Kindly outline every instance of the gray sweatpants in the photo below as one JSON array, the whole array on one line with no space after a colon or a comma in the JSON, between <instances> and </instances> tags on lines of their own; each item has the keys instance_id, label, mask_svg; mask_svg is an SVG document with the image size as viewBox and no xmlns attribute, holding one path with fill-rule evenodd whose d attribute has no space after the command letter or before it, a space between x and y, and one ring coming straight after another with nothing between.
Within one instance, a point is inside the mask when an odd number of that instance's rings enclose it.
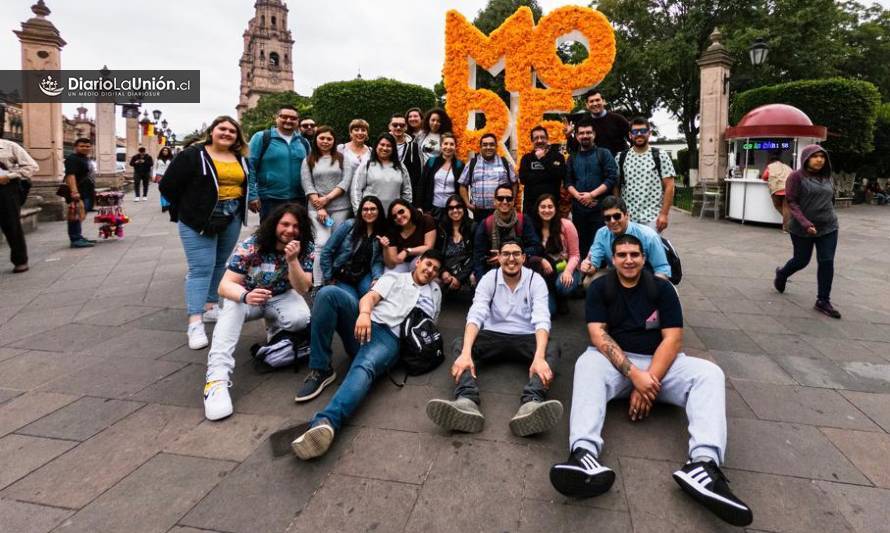
<instances>
[{"instance_id":1,"label":"gray sweatpants","mask_svg":"<svg viewBox=\"0 0 890 533\"><path fill-rule=\"evenodd\" d=\"M689 424L689 457L708 457L721 465L724 459L727 436L725 408L725 379L722 370L711 362L679 353L661 382L661 389L656 400L685 408ZM590 347L578 359L575 366L569 440L570 448L583 447L598 457L604 444L601 434L606 412L606 405L611 399L628 397L633 389L631 381L619 373L607 358L594 347ZM636 367L646 370L651 363L653 356L624 352Z\"/></svg>"},{"instance_id":2,"label":"gray sweatpants","mask_svg":"<svg viewBox=\"0 0 890 533\"><path fill-rule=\"evenodd\" d=\"M282 330L299 331L309 326L310 310L303 297L291 289L268 300L264 305L257 306L225 299L213 332L212 340L208 356L206 381L227 381L235 366L234 353L245 321L266 318L267 340Z\"/></svg>"}]
</instances>

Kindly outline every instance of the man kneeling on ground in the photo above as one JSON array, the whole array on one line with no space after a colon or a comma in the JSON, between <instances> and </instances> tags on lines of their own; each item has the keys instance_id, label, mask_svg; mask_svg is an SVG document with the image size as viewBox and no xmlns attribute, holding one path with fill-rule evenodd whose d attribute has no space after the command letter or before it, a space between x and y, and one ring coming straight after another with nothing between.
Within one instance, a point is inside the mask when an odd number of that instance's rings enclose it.
<instances>
[{"instance_id":1,"label":"man kneeling on ground","mask_svg":"<svg viewBox=\"0 0 890 533\"><path fill-rule=\"evenodd\" d=\"M474 433L482 430L485 419L479 409L480 400L475 362L512 358L532 363L529 369L530 380L523 390L520 408L510 422L511 431L518 436L526 436L549 430L560 420L563 412L563 405L557 400L545 401L545 394L553 378L553 366L559 354L557 349L548 343L551 326L546 282L540 275L523 266L526 256L521 246L513 239L501 243L498 256L499 268L486 272L477 286L473 302L468 314L464 338L456 340L453 346L457 357L450 371L457 384L454 401L435 399L428 402L426 412L431 420L445 429Z\"/></svg>"},{"instance_id":2,"label":"man kneeling on ground","mask_svg":"<svg viewBox=\"0 0 890 533\"><path fill-rule=\"evenodd\" d=\"M306 328L310 318L310 310L304 298L312 285L312 269L314 258L314 248L312 228L306 209L299 204L284 204L265 219L257 231L238 245L230 259L218 290L225 300L215 327L209 352L204 397L205 417L211 421L231 416L233 408L228 389L231 385L229 377L235 366L234 352L245 321L265 317L268 339L284 330L295 332Z\"/></svg>"},{"instance_id":3,"label":"man kneeling on ground","mask_svg":"<svg viewBox=\"0 0 890 533\"><path fill-rule=\"evenodd\" d=\"M640 239L625 233L611 244L615 271L594 281L588 289L586 310L589 334L593 345L576 361L570 424L570 455L567 461L551 467L550 478L555 489L566 496L587 497L596 496L609 490L615 478L614 472L597 461L604 443L601 435L607 402L616 397L630 397L629 415L632 421L640 421L650 414L656 400L684 407L689 421L689 461L672 476L683 490L723 520L737 526L746 526L753 521L752 510L730 492L727 479L719 468L726 448L725 379L719 367L708 361L687 356L680 351L683 331L682 310L677 294L670 283L643 270L645 259Z\"/></svg>"},{"instance_id":4,"label":"man kneeling on ground","mask_svg":"<svg viewBox=\"0 0 890 533\"><path fill-rule=\"evenodd\" d=\"M432 248L420 255L413 272L390 272L381 276L365 296L360 299L358 317L339 317L355 320L355 336L361 345L341 385L326 407L315 415L310 424L310 428L292 442L292 449L298 458L306 460L320 456L326 453L345 419L353 414L369 391L375 379L383 374L398 360L400 344L400 326L416 306L436 322L438 317L441 303L441 290L435 282L442 265L442 254Z\"/></svg>"}]
</instances>

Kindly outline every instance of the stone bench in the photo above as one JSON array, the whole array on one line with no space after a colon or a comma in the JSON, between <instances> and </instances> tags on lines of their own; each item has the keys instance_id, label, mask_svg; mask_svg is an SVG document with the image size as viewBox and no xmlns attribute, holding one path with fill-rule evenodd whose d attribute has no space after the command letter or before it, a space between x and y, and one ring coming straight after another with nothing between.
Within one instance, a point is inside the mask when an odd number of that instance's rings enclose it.
<instances>
[{"instance_id":1,"label":"stone bench","mask_svg":"<svg viewBox=\"0 0 890 533\"><path fill-rule=\"evenodd\" d=\"M852 206L854 198L851 196L840 196L835 198L834 204L836 209L845 208Z\"/></svg>"}]
</instances>

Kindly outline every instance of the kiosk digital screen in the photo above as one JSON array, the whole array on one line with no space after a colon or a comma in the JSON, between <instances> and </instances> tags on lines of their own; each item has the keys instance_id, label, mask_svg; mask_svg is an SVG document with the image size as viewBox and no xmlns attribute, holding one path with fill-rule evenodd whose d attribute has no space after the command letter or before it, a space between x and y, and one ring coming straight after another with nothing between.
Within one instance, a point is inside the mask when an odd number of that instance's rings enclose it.
<instances>
[{"instance_id":1,"label":"kiosk digital screen","mask_svg":"<svg viewBox=\"0 0 890 533\"><path fill-rule=\"evenodd\" d=\"M745 150L763 151L782 150L789 150L793 147L791 141L779 140L759 140L757 141L750 141L743 144L742 147Z\"/></svg>"}]
</instances>

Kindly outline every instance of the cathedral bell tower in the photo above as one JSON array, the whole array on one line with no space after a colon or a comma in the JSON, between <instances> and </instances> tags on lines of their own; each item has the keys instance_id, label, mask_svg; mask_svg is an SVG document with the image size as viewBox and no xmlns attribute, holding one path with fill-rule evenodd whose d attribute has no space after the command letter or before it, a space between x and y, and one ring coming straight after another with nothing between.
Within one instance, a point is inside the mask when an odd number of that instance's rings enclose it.
<instances>
[{"instance_id":1,"label":"cathedral bell tower","mask_svg":"<svg viewBox=\"0 0 890 533\"><path fill-rule=\"evenodd\" d=\"M287 28L287 19L288 9L283 0L257 0L255 4L255 16L249 21L248 26L243 35L244 51L239 61L241 78L239 103L236 108L239 120L245 111L256 106L261 95L285 91L293 91L294 87L292 61L293 40L290 32Z\"/></svg>"}]
</instances>

